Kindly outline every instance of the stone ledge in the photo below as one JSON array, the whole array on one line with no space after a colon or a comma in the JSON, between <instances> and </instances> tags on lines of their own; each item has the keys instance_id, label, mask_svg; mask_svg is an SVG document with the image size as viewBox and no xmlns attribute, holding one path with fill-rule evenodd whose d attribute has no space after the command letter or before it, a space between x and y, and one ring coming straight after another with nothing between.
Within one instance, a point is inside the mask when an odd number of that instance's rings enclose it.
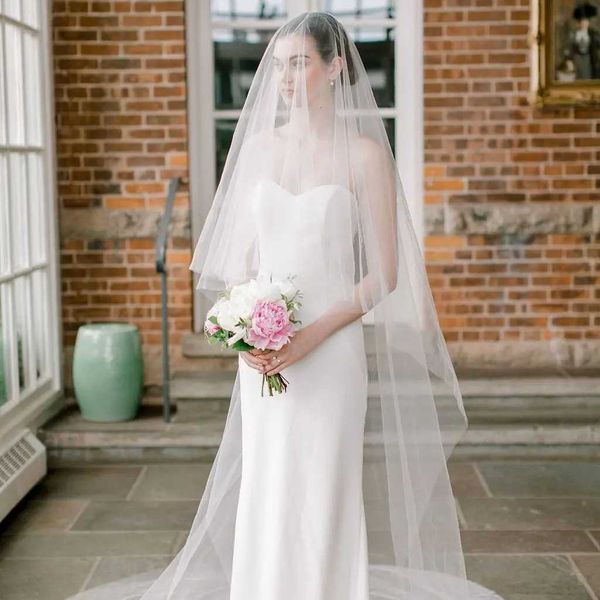
<instances>
[{"instance_id":1,"label":"stone ledge","mask_svg":"<svg viewBox=\"0 0 600 600\"><path fill-rule=\"evenodd\" d=\"M575 341L559 339L534 342L450 342L448 347L454 366L459 376L499 376L509 374L512 378L524 375L540 375L569 378L576 376L598 376L600 372L600 340Z\"/></svg>"},{"instance_id":2,"label":"stone ledge","mask_svg":"<svg viewBox=\"0 0 600 600\"><path fill-rule=\"evenodd\" d=\"M447 235L487 234L518 235L561 233L593 234L600 232L600 207L592 203L565 203L549 202L510 204L503 203L455 203L425 206L426 230L428 234Z\"/></svg>"},{"instance_id":3,"label":"stone ledge","mask_svg":"<svg viewBox=\"0 0 600 600\"><path fill-rule=\"evenodd\" d=\"M113 210L102 208L92 209L62 209L60 217L60 236L62 240L69 239L120 239L156 237L159 224L162 214L162 210ZM185 209L173 208L170 230L171 237L185 237L189 238L191 234L189 210Z\"/></svg>"},{"instance_id":4,"label":"stone ledge","mask_svg":"<svg viewBox=\"0 0 600 600\"><path fill-rule=\"evenodd\" d=\"M105 423L87 421L82 418L75 405L71 404L36 432L47 447L49 457L54 464L100 460L112 462L155 460L213 460L220 443L226 414L207 415L193 423L164 422L159 408L142 408L138 418L128 421ZM600 456L600 424L596 422L582 423L473 423L459 442L456 452L456 457L473 456L557 456ZM377 434L366 431L365 446L372 459L382 447Z\"/></svg>"}]
</instances>

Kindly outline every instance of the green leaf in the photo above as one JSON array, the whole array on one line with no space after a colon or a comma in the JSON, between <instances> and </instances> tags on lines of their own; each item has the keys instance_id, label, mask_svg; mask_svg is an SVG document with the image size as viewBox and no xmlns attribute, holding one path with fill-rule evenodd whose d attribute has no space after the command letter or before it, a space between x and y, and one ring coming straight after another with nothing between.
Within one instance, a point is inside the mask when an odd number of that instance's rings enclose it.
<instances>
[{"instance_id":1,"label":"green leaf","mask_svg":"<svg viewBox=\"0 0 600 600\"><path fill-rule=\"evenodd\" d=\"M230 346L232 349L242 351L248 351L253 349L253 347L242 340L238 340L231 346Z\"/></svg>"}]
</instances>

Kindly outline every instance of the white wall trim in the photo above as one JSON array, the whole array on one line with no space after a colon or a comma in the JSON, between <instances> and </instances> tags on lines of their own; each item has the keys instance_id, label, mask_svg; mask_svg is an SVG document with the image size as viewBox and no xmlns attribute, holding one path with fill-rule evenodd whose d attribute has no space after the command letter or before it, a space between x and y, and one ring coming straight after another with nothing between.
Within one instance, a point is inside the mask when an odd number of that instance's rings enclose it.
<instances>
[{"instance_id":1,"label":"white wall trim","mask_svg":"<svg viewBox=\"0 0 600 600\"><path fill-rule=\"evenodd\" d=\"M185 0L187 106L188 128L188 165L191 214L192 246L193 250L213 201L216 184L215 178L214 159L216 148L213 111L214 78L213 63L212 27L209 2L199 2L195 0ZM201 331L206 313L210 307L203 305L207 303L195 290L199 274L193 273L193 331Z\"/></svg>"},{"instance_id":2,"label":"white wall trim","mask_svg":"<svg viewBox=\"0 0 600 600\"><path fill-rule=\"evenodd\" d=\"M60 276L60 232L58 218L58 190L56 174L58 166L56 151L56 125L54 87L54 66L52 40L52 19L51 0L42 0L41 7L40 22L47 24L42 29L42 46L47 50L41 61L45 61L44 78L45 94L44 113L42 117L42 123L46 155L44 163L48 213L48 293L50 304L50 323L49 340L51 368L56 390L62 392L64 388L64 347L62 331L62 310Z\"/></svg>"}]
</instances>

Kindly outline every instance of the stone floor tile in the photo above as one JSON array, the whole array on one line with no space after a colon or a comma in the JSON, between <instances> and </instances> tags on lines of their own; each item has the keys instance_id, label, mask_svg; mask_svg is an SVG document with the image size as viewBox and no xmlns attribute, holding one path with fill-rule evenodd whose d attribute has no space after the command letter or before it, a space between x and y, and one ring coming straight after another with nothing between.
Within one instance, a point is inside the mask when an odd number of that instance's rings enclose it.
<instances>
[{"instance_id":1,"label":"stone floor tile","mask_svg":"<svg viewBox=\"0 0 600 600\"><path fill-rule=\"evenodd\" d=\"M585 499L569 498L466 498L458 499L466 524L466 529L487 530L567 530L600 528L600 498Z\"/></svg>"},{"instance_id":2,"label":"stone floor tile","mask_svg":"<svg viewBox=\"0 0 600 600\"><path fill-rule=\"evenodd\" d=\"M178 538L178 531L132 531L130 532L73 532L52 534L5 536L1 538L0 557L23 558L55 557L59 556L74 557L119 555L162 555L172 553Z\"/></svg>"},{"instance_id":3,"label":"stone floor tile","mask_svg":"<svg viewBox=\"0 0 600 600\"><path fill-rule=\"evenodd\" d=\"M0 560L0 599L5 600L61 600L75 593L80 589L97 559L91 558L47 558L34 560L28 559L8 559Z\"/></svg>"},{"instance_id":4,"label":"stone floor tile","mask_svg":"<svg viewBox=\"0 0 600 600\"><path fill-rule=\"evenodd\" d=\"M12 511L0 524L0 535L10 535L64 531L68 529L85 507L87 503L87 499L32 499L25 502L20 510Z\"/></svg>"},{"instance_id":5,"label":"stone floor tile","mask_svg":"<svg viewBox=\"0 0 600 600\"><path fill-rule=\"evenodd\" d=\"M392 541L390 536L388 533L381 531L368 531L368 552L370 561L385 564L394 562L394 553Z\"/></svg>"},{"instance_id":6,"label":"stone floor tile","mask_svg":"<svg viewBox=\"0 0 600 600\"><path fill-rule=\"evenodd\" d=\"M582 531L482 531L462 530L461 535L463 551L471 553L555 553L588 552L598 552L598 549L588 535Z\"/></svg>"},{"instance_id":7,"label":"stone floor tile","mask_svg":"<svg viewBox=\"0 0 600 600\"><path fill-rule=\"evenodd\" d=\"M546 600L590 600L588 593L565 556L517 556L495 555L470 555L466 554L466 564L468 577L500 594L506 600L529 600L535 597Z\"/></svg>"},{"instance_id":8,"label":"stone floor tile","mask_svg":"<svg viewBox=\"0 0 600 600\"><path fill-rule=\"evenodd\" d=\"M127 531L186 530L190 528L198 508L198 501L154 501L92 501L73 525L72 531Z\"/></svg>"},{"instance_id":9,"label":"stone floor tile","mask_svg":"<svg viewBox=\"0 0 600 600\"><path fill-rule=\"evenodd\" d=\"M194 463L192 464L172 464L148 465L128 498L135 500L195 500L200 501L212 465L205 463Z\"/></svg>"},{"instance_id":10,"label":"stone floor tile","mask_svg":"<svg viewBox=\"0 0 600 600\"><path fill-rule=\"evenodd\" d=\"M515 497L571 497L600 496L600 464L583 462L579 463L542 462L538 463L498 462L480 462L478 466L489 488L494 496Z\"/></svg>"},{"instance_id":11,"label":"stone floor tile","mask_svg":"<svg viewBox=\"0 0 600 600\"><path fill-rule=\"evenodd\" d=\"M590 587L595 594L600 598L600 555L573 555L572 558L577 568L583 576Z\"/></svg>"},{"instance_id":12,"label":"stone floor tile","mask_svg":"<svg viewBox=\"0 0 600 600\"><path fill-rule=\"evenodd\" d=\"M85 584L89 588L136 573L162 571L185 542L210 470L210 463L102 465L53 469L0 525L0 600L62 600ZM470 577L501 593L505 600L589 600L589 589L598 589L597 574L600 570L600 496L591 489L597 471L589 464L575 464L508 461L450 462L449 471L455 496L465 521L461 534ZM387 510L384 474L368 463L364 477L370 559L387 563L391 558L391 543L386 532ZM37 572L30 578L32 566ZM582 582L585 575L589 588ZM565 480L571 486L565 491Z\"/></svg>"},{"instance_id":13,"label":"stone floor tile","mask_svg":"<svg viewBox=\"0 0 600 600\"><path fill-rule=\"evenodd\" d=\"M452 486L453 494L457 497L462 497L466 496L473 497L487 497L488 495L472 463L457 463L450 463L448 467Z\"/></svg>"},{"instance_id":14,"label":"stone floor tile","mask_svg":"<svg viewBox=\"0 0 600 600\"><path fill-rule=\"evenodd\" d=\"M164 556L135 556L105 557L101 558L86 586L86 589L108 583L115 580L144 573L144 572L159 569L159 573L170 563L174 555L168 555Z\"/></svg>"},{"instance_id":15,"label":"stone floor tile","mask_svg":"<svg viewBox=\"0 0 600 600\"><path fill-rule=\"evenodd\" d=\"M113 499L125 498L136 481L143 467L136 465L117 465L95 466L91 465L83 467L75 467L50 469L47 475L34 487L36 499L55 498L70 498Z\"/></svg>"},{"instance_id":16,"label":"stone floor tile","mask_svg":"<svg viewBox=\"0 0 600 600\"><path fill-rule=\"evenodd\" d=\"M599 549L600 549L600 530L598 531L592 530L588 530L588 534L592 537L596 544Z\"/></svg>"}]
</instances>

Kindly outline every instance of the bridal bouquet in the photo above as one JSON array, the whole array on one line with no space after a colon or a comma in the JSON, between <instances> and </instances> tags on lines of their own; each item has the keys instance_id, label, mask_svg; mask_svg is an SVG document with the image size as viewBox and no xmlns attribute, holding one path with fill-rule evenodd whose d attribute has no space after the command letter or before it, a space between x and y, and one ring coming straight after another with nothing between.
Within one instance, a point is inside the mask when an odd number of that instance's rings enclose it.
<instances>
[{"instance_id":1,"label":"bridal bouquet","mask_svg":"<svg viewBox=\"0 0 600 600\"><path fill-rule=\"evenodd\" d=\"M225 348L229 347L241 351L248 351L254 348L278 350L289 341L301 323L295 316L295 312L302 304L297 300L302 294L294 285L291 277L273 280L272 276L260 276L237 285L222 293L208 312L204 327L204 332L210 343L219 343ZM279 373L267 376L264 372L261 390L262 397L266 380L271 397L274 390L280 393L286 389L289 382Z\"/></svg>"}]
</instances>

